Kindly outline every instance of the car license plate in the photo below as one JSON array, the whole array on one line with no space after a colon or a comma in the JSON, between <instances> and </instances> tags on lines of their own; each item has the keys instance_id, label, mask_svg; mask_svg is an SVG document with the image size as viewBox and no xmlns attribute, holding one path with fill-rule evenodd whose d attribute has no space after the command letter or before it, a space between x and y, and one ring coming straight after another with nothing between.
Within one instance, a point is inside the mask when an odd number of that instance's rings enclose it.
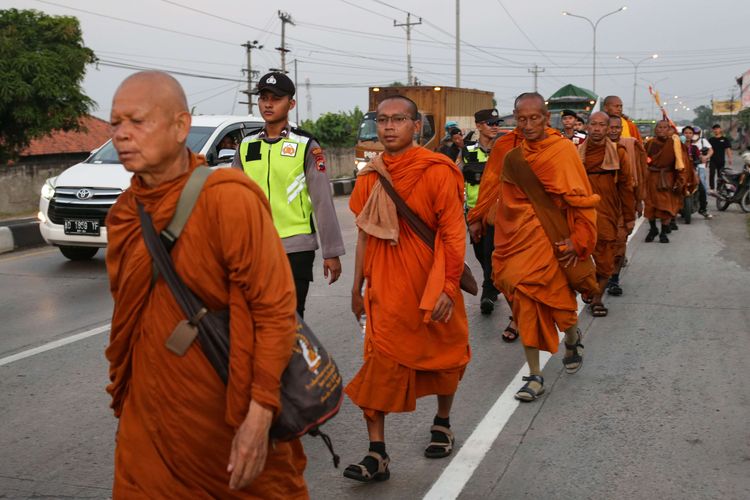
<instances>
[{"instance_id":1,"label":"car license plate","mask_svg":"<svg viewBox=\"0 0 750 500\"><path fill-rule=\"evenodd\" d=\"M81 235L100 236L100 222L96 220L70 219L64 219L64 233L72 235Z\"/></svg>"}]
</instances>

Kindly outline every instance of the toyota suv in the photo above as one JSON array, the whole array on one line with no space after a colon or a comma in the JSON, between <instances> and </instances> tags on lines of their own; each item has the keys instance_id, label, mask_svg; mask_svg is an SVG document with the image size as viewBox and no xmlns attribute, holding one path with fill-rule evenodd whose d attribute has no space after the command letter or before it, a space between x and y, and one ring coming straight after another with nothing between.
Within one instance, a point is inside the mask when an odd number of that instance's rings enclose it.
<instances>
[{"instance_id":1,"label":"toyota suv","mask_svg":"<svg viewBox=\"0 0 750 500\"><path fill-rule=\"evenodd\" d=\"M131 175L119 162L117 153L110 140L89 156L86 160L67 169L56 177L48 179L42 188L38 215L41 233L47 243L58 247L64 256L71 260L85 260L93 258L99 249L107 246L107 232L105 221L108 211L121 193L129 187ZM225 167L230 165L235 151L242 139L249 131L263 126L262 119L251 116L203 116L193 116L191 129L186 144L192 151L205 155L208 165L212 167Z\"/></svg>"}]
</instances>

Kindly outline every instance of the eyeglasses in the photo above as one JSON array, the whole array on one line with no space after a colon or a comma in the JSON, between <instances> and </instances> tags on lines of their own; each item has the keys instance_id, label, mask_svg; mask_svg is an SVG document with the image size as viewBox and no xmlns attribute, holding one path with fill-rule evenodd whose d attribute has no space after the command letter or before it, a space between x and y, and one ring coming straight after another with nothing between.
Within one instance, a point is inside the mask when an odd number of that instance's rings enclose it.
<instances>
[{"instance_id":1,"label":"eyeglasses","mask_svg":"<svg viewBox=\"0 0 750 500\"><path fill-rule=\"evenodd\" d=\"M500 120L494 120L492 121L486 121L486 123L487 125L492 127L495 126L499 126L501 122Z\"/></svg>"},{"instance_id":2,"label":"eyeglasses","mask_svg":"<svg viewBox=\"0 0 750 500\"><path fill-rule=\"evenodd\" d=\"M389 122L394 125L398 126L402 125L408 121L414 121L414 118L406 115L400 114L391 116L387 116L381 115L382 116L377 116L375 120L378 126L386 126Z\"/></svg>"}]
</instances>

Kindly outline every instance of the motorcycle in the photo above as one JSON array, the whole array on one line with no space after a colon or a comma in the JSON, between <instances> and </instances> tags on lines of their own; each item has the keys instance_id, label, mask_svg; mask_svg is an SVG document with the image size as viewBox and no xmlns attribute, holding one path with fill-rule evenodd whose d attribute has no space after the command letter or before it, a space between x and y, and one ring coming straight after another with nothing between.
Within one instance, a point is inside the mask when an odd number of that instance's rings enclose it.
<instances>
[{"instance_id":1,"label":"motorcycle","mask_svg":"<svg viewBox=\"0 0 750 500\"><path fill-rule=\"evenodd\" d=\"M724 171L719 177L717 187L716 202L716 206L719 211L724 211L733 203L738 203L744 213L750 213L750 148L741 155L744 163L742 172L737 173Z\"/></svg>"}]
</instances>

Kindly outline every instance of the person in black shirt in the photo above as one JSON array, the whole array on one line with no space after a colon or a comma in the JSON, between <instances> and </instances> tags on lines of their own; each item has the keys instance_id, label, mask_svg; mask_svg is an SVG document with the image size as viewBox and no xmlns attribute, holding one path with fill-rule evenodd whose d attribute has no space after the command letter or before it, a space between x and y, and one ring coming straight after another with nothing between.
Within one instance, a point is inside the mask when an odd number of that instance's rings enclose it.
<instances>
[{"instance_id":1,"label":"person in black shirt","mask_svg":"<svg viewBox=\"0 0 750 500\"><path fill-rule=\"evenodd\" d=\"M715 194L715 181L717 176L719 176L725 167L725 155L728 159L731 165L732 161L731 140L723 135L720 124L714 124L712 129L714 136L708 139L713 150L713 154L710 159L709 166L709 184L711 192Z\"/></svg>"},{"instance_id":2,"label":"person in black shirt","mask_svg":"<svg viewBox=\"0 0 750 500\"><path fill-rule=\"evenodd\" d=\"M450 140L444 142L439 149L439 152L451 158L455 162L464 146L464 138L460 129L456 127L450 129L448 133Z\"/></svg>"}]
</instances>

